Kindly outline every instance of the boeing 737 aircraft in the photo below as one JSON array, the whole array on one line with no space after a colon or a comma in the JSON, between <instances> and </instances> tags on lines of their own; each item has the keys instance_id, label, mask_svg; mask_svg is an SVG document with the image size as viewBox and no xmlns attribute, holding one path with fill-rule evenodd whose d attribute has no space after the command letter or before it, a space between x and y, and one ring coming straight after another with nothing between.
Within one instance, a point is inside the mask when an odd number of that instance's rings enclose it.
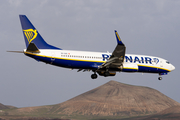
<instances>
[{"instance_id":1,"label":"boeing 737 aircraft","mask_svg":"<svg viewBox=\"0 0 180 120\"><path fill-rule=\"evenodd\" d=\"M144 55L126 54L125 55L126 48L122 41L121 40L116 30L115 29L115 34L117 41L117 45L113 52L113 53L92 52L82 51L64 50L60 48L50 45L44 41L44 40L36 29L25 15L19 15L21 23L26 46L26 48L22 53L38 61L41 61L45 63L57 66L62 67L73 69L77 69L79 73L79 71L92 71L93 73L91 76L92 79L96 79L98 77L97 73L98 74L105 77L110 76L115 76L117 71L118 72L133 72L150 73L154 73L159 74L159 78L157 79L161 80L162 79L161 75L165 75L175 69L175 67L166 60L158 57Z\"/></svg>"}]
</instances>

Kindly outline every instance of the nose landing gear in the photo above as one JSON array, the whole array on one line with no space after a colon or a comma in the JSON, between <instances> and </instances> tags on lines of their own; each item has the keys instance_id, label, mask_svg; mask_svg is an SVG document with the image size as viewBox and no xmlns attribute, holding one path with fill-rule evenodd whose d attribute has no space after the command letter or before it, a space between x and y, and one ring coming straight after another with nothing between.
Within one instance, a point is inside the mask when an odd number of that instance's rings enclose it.
<instances>
[{"instance_id":1,"label":"nose landing gear","mask_svg":"<svg viewBox=\"0 0 180 120\"><path fill-rule=\"evenodd\" d=\"M162 77L158 77L158 80L162 80Z\"/></svg>"},{"instance_id":2,"label":"nose landing gear","mask_svg":"<svg viewBox=\"0 0 180 120\"><path fill-rule=\"evenodd\" d=\"M159 73L159 75L158 80L162 80L161 74L162 75L164 75L164 73Z\"/></svg>"}]
</instances>

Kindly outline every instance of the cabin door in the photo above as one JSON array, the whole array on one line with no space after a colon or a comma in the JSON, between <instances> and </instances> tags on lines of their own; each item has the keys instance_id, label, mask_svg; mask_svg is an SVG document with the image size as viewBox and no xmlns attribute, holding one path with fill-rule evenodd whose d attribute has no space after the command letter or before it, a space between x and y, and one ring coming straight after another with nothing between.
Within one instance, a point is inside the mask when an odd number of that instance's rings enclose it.
<instances>
[{"instance_id":1,"label":"cabin door","mask_svg":"<svg viewBox=\"0 0 180 120\"><path fill-rule=\"evenodd\" d=\"M51 52L51 63L52 65L55 60L55 52Z\"/></svg>"}]
</instances>

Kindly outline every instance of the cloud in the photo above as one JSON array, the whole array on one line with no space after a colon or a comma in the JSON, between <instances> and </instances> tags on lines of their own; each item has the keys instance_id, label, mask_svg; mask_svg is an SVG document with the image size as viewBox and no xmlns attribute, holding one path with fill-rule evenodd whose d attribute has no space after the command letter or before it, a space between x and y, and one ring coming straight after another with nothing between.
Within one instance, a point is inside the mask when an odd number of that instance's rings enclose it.
<instances>
[{"instance_id":1,"label":"cloud","mask_svg":"<svg viewBox=\"0 0 180 120\"><path fill-rule=\"evenodd\" d=\"M20 7L18 6L22 5L22 1L24 0L7 0L10 5L11 6L16 7Z\"/></svg>"}]
</instances>

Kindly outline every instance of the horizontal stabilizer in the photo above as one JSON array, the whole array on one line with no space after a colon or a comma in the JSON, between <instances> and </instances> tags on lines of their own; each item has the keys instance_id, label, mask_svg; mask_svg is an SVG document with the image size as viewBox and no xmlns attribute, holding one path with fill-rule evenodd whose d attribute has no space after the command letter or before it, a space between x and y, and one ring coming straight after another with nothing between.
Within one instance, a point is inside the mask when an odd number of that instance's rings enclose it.
<instances>
[{"instance_id":1,"label":"horizontal stabilizer","mask_svg":"<svg viewBox=\"0 0 180 120\"><path fill-rule=\"evenodd\" d=\"M6 51L9 52L20 53L25 53L22 51Z\"/></svg>"}]
</instances>

